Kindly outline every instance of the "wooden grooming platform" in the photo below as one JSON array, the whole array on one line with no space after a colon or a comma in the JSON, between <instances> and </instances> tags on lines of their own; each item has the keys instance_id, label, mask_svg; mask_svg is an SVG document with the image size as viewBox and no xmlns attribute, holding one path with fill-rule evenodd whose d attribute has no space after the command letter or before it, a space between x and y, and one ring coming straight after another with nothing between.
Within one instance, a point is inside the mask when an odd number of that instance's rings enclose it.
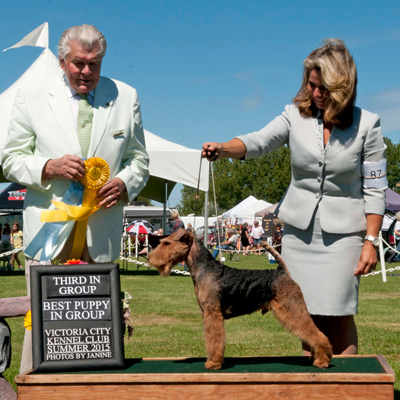
<instances>
[{"instance_id":1,"label":"wooden grooming platform","mask_svg":"<svg viewBox=\"0 0 400 400\"><path fill-rule=\"evenodd\" d=\"M321 399L326 400L361 399L382 400L394 399L395 373L383 357L379 356L363 356L333 357L330 368L323 370L313 367L306 357L271 357L227 358L221 371L207 371L204 367L205 359L193 358L139 359L127 359L125 369L114 371L93 371L37 374L29 373L20 374L16 378L19 400L63 400L67 399L80 400L153 399L173 400L202 399L257 400L270 399Z\"/></svg>"}]
</instances>

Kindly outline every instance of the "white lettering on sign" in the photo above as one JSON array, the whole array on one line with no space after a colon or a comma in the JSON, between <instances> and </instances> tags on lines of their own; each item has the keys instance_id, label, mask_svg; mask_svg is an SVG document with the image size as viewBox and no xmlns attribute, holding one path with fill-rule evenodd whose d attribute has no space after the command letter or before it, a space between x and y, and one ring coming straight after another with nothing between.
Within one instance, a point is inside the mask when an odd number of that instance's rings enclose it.
<instances>
[{"instance_id":1,"label":"white lettering on sign","mask_svg":"<svg viewBox=\"0 0 400 400\"><path fill-rule=\"evenodd\" d=\"M96 286L90 285L92 286L73 286L75 287L68 286L64 286L60 287L59 291L61 295L72 294L70 295L76 294L80 294L78 295L85 294L92 294L96 291Z\"/></svg>"},{"instance_id":2,"label":"white lettering on sign","mask_svg":"<svg viewBox=\"0 0 400 400\"><path fill-rule=\"evenodd\" d=\"M103 358L112 358L111 335L111 327L100 327L98 328L82 328L60 329L45 329L46 361L90 359Z\"/></svg>"},{"instance_id":3,"label":"white lettering on sign","mask_svg":"<svg viewBox=\"0 0 400 400\"><path fill-rule=\"evenodd\" d=\"M94 320L109 319L111 314L110 305L110 300L100 299L89 300L82 299L74 300L53 300L43 301L42 304L43 316L46 321L65 320L86 320L90 319Z\"/></svg>"},{"instance_id":4,"label":"white lettering on sign","mask_svg":"<svg viewBox=\"0 0 400 400\"><path fill-rule=\"evenodd\" d=\"M96 285L102 283L100 282L101 276L66 276L64 277L52 277L53 283L55 286L59 286L58 291L61 295L86 295L95 293L97 287Z\"/></svg>"}]
</instances>

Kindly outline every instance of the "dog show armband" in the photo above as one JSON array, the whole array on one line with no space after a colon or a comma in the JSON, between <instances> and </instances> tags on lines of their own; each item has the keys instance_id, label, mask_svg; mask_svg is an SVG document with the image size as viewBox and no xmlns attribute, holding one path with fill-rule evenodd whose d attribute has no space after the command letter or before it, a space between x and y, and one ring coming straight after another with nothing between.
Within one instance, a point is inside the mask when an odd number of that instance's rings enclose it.
<instances>
[{"instance_id":1,"label":"dog show armband","mask_svg":"<svg viewBox=\"0 0 400 400\"><path fill-rule=\"evenodd\" d=\"M369 188L378 189L385 189L388 187L387 172L387 159L381 159L383 160L372 162L368 162L364 161L362 165L363 183L363 187L367 189Z\"/></svg>"}]
</instances>

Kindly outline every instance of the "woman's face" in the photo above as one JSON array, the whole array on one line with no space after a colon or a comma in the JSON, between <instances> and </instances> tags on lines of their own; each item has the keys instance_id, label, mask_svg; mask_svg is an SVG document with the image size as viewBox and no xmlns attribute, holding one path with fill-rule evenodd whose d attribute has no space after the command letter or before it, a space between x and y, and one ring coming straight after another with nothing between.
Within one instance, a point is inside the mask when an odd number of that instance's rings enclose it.
<instances>
[{"instance_id":1,"label":"woman's face","mask_svg":"<svg viewBox=\"0 0 400 400\"><path fill-rule=\"evenodd\" d=\"M322 83L321 76L321 72L317 70L312 70L309 76L308 89L311 94L315 104L317 108L321 109L325 109L325 102L329 96L329 92Z\"/></svg>"},{"instance_id":2,"label":"woman's face","mask_svg":"<svg viewBox=\"0 0 400 400\"><path fill-rule=\"evenodd\" d=\"M18 229L16 225L14 224L12 227L13 231L17 231Z\"/></svg>"}]
</instances>

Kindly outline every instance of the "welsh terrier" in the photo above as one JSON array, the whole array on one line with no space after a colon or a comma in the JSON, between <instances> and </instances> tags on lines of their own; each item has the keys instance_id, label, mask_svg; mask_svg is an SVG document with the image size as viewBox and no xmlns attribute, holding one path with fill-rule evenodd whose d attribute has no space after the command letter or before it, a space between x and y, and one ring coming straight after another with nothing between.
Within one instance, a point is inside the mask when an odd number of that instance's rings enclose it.
<instances>
[{"instance_id":1,"label":"welsh terrier","mask_svg":"<svg viewBox=\"0 0 400 400\"><path fill-rule=\"evenodd\" d=\"M278 263L277 269L271 270L245 270L228 267L215 260L207 249L197 241L192 232L180 228L177 232L161 240L160 244L148 254L148 263L158 269L161 275L168 276L173 266L184 260L187 264L193 281L198 304L202 313L204 326L206 349L208 355L205 367L210 370L219 370L224 362L225 337L224 320L261 310L263 315L271 309L280 324L310 346L314 366L325 369L329 366L332 355L332 348L326 336L318 330L309 314L299 285L292 280L283 259L278 252L265 242L261 243L274 257Z\"/></svg>"}]
</instances>

